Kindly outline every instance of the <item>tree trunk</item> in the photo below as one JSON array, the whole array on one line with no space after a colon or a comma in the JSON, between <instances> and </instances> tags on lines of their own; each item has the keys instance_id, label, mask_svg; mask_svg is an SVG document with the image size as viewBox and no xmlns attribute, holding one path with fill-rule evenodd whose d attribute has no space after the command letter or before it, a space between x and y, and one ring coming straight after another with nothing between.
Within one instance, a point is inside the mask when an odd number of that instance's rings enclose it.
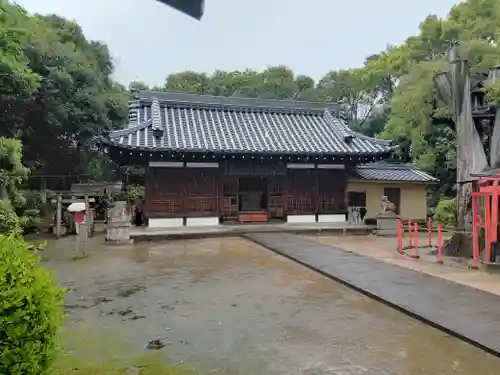
<instances>
[{"instance_id":1,"label":"tree trunk","mask_svg":"<svg viewBox=\"0 0 500 375\"><path fill-rule=\"evenodd\" d=\"M471 256L471 248L470 232L471 224L471 200L472 192L471 173L483 171L488 165L485 150L472 118L469 73L469 66L466 60L453 60L451 73L442 73L436 76L436 81L440 93L444 101L449 105L455 125L457 145L457 230L448 243L444 246L445 255L454 255Z\"/></svg>"},{"instance_id":2,"label":"tree trunk","mask_svg":"<svg viewBox=\"0 0 500 375\"><path fill-rule=\"evenodd\" d=\"M493 129L490 141L490 168L500 168L500 108L497 107L494 120ZM488 79L489 83L494 83L500 79L500 67L497 66L490 69Z\"/></svg>"},{"instance_id":3,"label":"tree trunk","mask_svg":"<svg viewBox=\"0 0 500 375\"><path fill-rule=\"evenodd\" d=\"M500 107L496 111L492 134L490 141L490 168L500 168Z\"/></svg>"},{"instance_id":4,"label":"tree trunk","mask_svg":"<svg viewBox=\"0 0 500 375\"><path fill-rule=\"evenodd\" d=\"M456 113L457 149L457 230L464 230L470 229L471 219L471 207L472 185L469 181L471 180L471 173L480 172L489 166L482 141L480 138L472 117L470 89L469 74L469 67L467 62L459 60L453 63L452 76L455 83L453 89L454 112Z\"/></svg>"}]
</instances>

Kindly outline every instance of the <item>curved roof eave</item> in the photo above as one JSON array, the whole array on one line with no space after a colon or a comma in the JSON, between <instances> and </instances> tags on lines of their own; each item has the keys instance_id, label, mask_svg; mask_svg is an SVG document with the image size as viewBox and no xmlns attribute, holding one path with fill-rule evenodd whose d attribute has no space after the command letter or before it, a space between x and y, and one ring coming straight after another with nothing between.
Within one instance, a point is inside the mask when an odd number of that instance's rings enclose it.
<instances>
[{"instance_id":1,"label":"curved roof eave","mask_svg":"<svg viewBox=\"0 0 500 375\"><path fill-rule=\"evenodd\" d=\"M118 148L123 150L150 153L196 153L225 154L236 154L247 155L245 154L268 155L270 154L286 156L284 155L329 156L346 156L346 157L359 155L363 156L376 155L390 154L393 149L367 152L362 153L358 152L345 153L339 152L318 153L308 152L282 151L267 152L269 151L254 151L250 150L246 151L238 150L223 150L201 149L177 149L166 147L155 147L153 148L137 146L131 146L114 142L110 139L105 138L101 140L106 145Z\"/></svg>"},{"instance_id":2,"label":"curved roof eave","mask_svg":"<svg viewBox=\"0 0 500 375\"><path fill-rule=\"evenodd\" d=\"M364 135L363 134L352 131L353 136L357 138L364 139L364 140L374 142L387 147L399 147L396 145L394 145L393 140L387 140L379 139L372 137Z\"/></svg>"},{"instance_id":3,"label":"curved roof eave","mask_svg":"<svg viewBox=\"0 0 500 375\"><path fill-rule=\"evenodd\" d=\"M147 121L132 126L128 126L127 128L122 129L113 131L109 133L109 138L124 136L129 134L135 132L142 130L152 125L152 119L148 119Z\"/></svg>"}]
</instances>

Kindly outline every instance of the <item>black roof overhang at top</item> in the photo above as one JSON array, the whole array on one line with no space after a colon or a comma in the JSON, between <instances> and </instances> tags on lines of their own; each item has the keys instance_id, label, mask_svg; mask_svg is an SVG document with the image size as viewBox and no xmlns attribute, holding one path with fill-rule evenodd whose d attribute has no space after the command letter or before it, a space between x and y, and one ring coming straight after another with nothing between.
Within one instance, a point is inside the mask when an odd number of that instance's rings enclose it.
<instances>
[{"instance_id":1,"label":"black roof overhang at top","mask_svg":"<svg viewBox=\"0 0 500 375\"><path fill-rule=\"evenodd\" d=\"M389 158L393 151L392 150L375 154L371 153L367 154L351 153L342 154L332 153L324 154L310 153L292 153L280 152L276 153L250 152L237 152L202 150L197 151L189 150L156 149L152 150L147 148L134 147L115 144L108 139L102 137L101 142L102 147L107 148L114 160L113 155L122 159L133 159L142 158L143 163L151 161L178 161L180 160L188 162L211 161L218 161L231 159L256 160L281 160L296 163L305 163L318 162L326 164L354 164L365 163L383 160Z\"/></svg>"},{"instance_id":2,"label":"black roof overhang at top","mask_svg":"<svg viewBox=\"0 0 500 375\"><path fill-rule=\"evenodd\" d=\"M204 11L205 0L156 0L162 3L170 6L198 20L202 18Z\"/></svg>"}]
</instances>

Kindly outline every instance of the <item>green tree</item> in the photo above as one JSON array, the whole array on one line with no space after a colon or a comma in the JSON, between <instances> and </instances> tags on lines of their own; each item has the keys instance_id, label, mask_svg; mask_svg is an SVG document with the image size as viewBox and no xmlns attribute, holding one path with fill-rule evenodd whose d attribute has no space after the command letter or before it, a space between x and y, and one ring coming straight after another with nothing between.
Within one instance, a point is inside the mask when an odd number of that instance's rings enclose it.
<instances>
[{"instance_id":1,"label":"green tree","mask_svg":"<svg viewBox=\"0 0 500 375\"><path fill-rule=\"evenodd\" d=\"M76 173L79 165L79 151L88 149L88 142L97 134L123 124L127 113L127 97L126 90L112 81L110 76L113 70L109 52L104 45L86 40L80 27L74 23L53 15L44 17L38 16L30 20L32 26L36 31L30 36L29 45L25 46L25 54L29 57L29 67L42 77L34 100L30 102L26 125L22 140L26 147L26 159L48 169L56 167L59 173ZM60 154L65 154L66 165L61 165ZM55 162L54 157L58 157L59 163Z\"/></svg>"},{"instance_id":2,"label":"green tree","mask_svg":"<svg viewBox=\"0 0 500 375\"><path fill-rule=\"evenodd\" d=\"M0 199L13 199L17 192L17 187L27 178L29 171L22 163L22 147L20 141L10 138L0 137Z\"/></svg>"},{"instance_id":3,"label":"green tree","mask_svg":"<svg viewBox=\"0 0 500 375\"><path fill-rule=\"evenodd\" d=\"M139 81L133 81L129 83L128 88L129 91L134 90L149 90L150 88L145 82Z\"/></svg>"},{"instance_id":4,"label":"green tree","mask_svg":"<svg viewBox=\"0 0 500 375\"><path fill-rule=\"evenodd\" d=\"M16 209L21 210L25 203L25 200L18 190L20 184L26 180L29 170L22 164L22 147L19 140L4 137L0 137L0 233L20 233L23 229L23 221L17 216Z\"/></svg>"},{"instance_id":5,"label":"green tree","mask_svg":"<svg viewBox=\"0 0 500 375\"><path fill-rule=\"evenodd\" d=\"M23 27L27 18L26 14L22 8L12 5L5 0L0 0L0 51L0 113L2 113L0 120L0 135L9 136L16 136L22 129L24 123L23 112L26 107L26 103L31 100L39 85L40 77L28 68L28 60L24 53L23 48L28 43L29 31Z\"/></svg>"},{"instance_id":6,"label":"green tree","mask_svg":"<svg viewBox=\"0 0 500 375\"><path fill-rule=\"evenodd\" d=\"M88 150L90 142L95 135L123 124L127 116L127 94L126 89L112 80L113 65L107 47L101 43L87 40L78 24L55 15L43 16L31 16L19 7L2 0L0 18L0 97L0 110L7 115L0 118L0 135L21 139L24 147L24 162L31 167L44 169L46 173L61 174L78 172L80 168L80 151Z\"/></svg>"},{"instance_id":7,"label":"green tree","mask_svg":"<svg viewBox=\"0 0 500 375\"><path fill-rule=\"evenodd\" d=\"M209 89L209 79L206 74L202 73L198 73L191 71L179 72L181 73L170 74L166 79L164 86L164 91L171 92L179 92L191 94L207 94Z\"/></svg>"}]
</instances>

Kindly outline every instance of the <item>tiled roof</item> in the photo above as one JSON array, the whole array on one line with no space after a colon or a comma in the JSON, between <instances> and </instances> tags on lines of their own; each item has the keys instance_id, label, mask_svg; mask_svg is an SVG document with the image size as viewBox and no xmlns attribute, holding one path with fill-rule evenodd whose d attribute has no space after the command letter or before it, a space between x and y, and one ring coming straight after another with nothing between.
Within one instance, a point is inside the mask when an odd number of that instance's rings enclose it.
<instances>
[{"instance_id":1,"label":"tiled roof","mask_svg":"<svg viewBox=\"0 0 500 375\"><path fill-rule=\"evenodd\" d=\"M471 177L475 178L476 179L483 177L500 177L500 168L487 168L483 170L483 171L475 173L471 173Z\"/></svg>"},{"instance_id":2,"label":"tiled roof","mask_svg":"<svg viewBox=\"0 0 500 375\"><path fill-rule=\"evenodd\" d=\"M399 182L403 181L408 182L419 182L426 183L437 182L437 179L413 166L406 164L395 164L381 162L377 163L358 165L352 173L352 178L361 180L390 181Z\"/></svg>"},{"instance_id":3,"label":"tiled roof","mask_svg":"<svg viewBox=\"0 0 500 375\"><path fill-rule=\"evenodd\" d=\"M140 91L136 100L130 103L129 125L126 129L110 132L109 140L118 147L155 151L210 152L243 153L352 155L371 155L388 153L394 148L389 141L378 140L355 133L349 129L340 114L340 107L336 104L218 97L145 91Z\"/></svg>"}]
</instances>

